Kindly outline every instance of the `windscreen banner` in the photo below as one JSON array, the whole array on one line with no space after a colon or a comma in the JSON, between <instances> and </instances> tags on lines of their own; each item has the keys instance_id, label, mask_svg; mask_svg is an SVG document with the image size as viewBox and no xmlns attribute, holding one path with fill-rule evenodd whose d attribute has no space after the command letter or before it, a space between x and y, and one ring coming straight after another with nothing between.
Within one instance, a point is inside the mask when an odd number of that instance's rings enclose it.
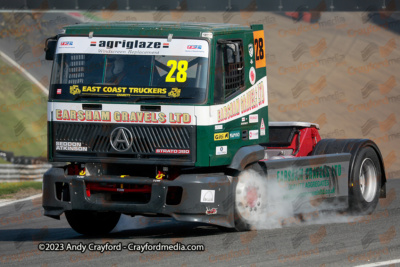
<instances>
[{"instance_id":1,"label":"windscreen banner","mask_svg":"<svg viewBox=\"0 0 400 267\"><path fill-rule=\"evenodd\" d=\"M180 39L173 39L169 42L167 39L153 38L127 38L105 37L60 37L58 44L56 54L72 53L83 54L104 54L127 55L154 55L177 56L208 57L209 53L208 41L202 40Z\"/></svg>"}]
</instances>

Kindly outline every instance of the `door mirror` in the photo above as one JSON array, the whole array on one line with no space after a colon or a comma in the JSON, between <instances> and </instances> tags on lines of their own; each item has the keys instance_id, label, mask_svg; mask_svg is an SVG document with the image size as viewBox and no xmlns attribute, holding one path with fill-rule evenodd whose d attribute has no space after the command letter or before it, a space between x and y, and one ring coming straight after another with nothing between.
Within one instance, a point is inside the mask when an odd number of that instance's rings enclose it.
<instances>
[{"instance_id":1,"label":"door mirror","mask_svg":"<svg viewBox=\"0 0 400 267\"><path fill-rule=\"evenodd\" d=\"M240 62L240 57L239 44L237 43L229 43L225 45L225 47L226 63L231 64Z\"/></svg>"},{"instance_id":2,"label":"door mirror","mask_svg":"<svg viewBox=\"0 0 400 267\"><path fill-rule=\"evenodd\" d=\"M57 40L55 39L48 39L46 40L45 49L45 59L48 60L54 60L54 57L57 45Z\"/></svg>"}]
</instances>

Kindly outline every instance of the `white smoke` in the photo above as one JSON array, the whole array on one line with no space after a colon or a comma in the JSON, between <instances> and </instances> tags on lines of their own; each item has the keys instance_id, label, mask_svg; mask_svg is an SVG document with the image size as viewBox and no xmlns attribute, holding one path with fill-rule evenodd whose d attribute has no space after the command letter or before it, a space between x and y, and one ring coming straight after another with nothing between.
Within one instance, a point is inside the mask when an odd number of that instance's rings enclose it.
<instances>
[{"instance_id":1,"label":"white smoke","mask_svg":"<svg viewBox=\"0 0 400 267\"><path fill-rule=\"evenodd\" d=\"M250 187L255 185L258 189L257 193L261 196L261 207L255 212L251 213L249 222L253 229L259 230L264 229L283 228L281 227L297 224L316 224L349 222L351 219L337 211L340 207L338 202L329 203L320 198L306 196L300 197L308 192L305 189L300 187L290 188L286 184L280 183L274 179L268 179L262 176L253 170L245 170L239 177L239 181ZM236 201L236 208L239 209L239 201Z\"/></svg>"}]
</instances>

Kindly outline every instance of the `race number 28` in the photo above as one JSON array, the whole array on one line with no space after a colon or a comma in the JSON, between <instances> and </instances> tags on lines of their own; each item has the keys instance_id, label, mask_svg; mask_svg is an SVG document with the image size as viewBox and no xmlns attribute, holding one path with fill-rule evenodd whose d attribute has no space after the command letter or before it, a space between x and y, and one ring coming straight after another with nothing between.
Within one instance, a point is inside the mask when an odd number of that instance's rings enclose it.
<instances>
[{"instance_id":1,"label":"race number 28","mask_svg":"<svg viewBox=\"0 0 400 267\"><path fill-rule=\"evenodd\" d=\"M255 62L256 68L266 67L265 51L264 32L263 30L259 30L261 31L257 31L253 32L254 43L255 51Z\"/></svg>"},{"instance_id":2,"label":"race number 28","mask_svg":"<svg viewBox=\"0 0 400 267\"><path fill-rule=\"evenodd\" d=\"M257 38L259 39L255 39L254 41L256 49L256 59L257 61L261 59L264 59L264 53L263 48L264 44L263 43L263 39L261 38Z\"/></svg>"},{"instance_id":3,"label":"race number 28","mask_svg":"<svg viewBox=\"0 0 400 267\"><path fill-rule=\"evenodd\" d=\"M170 66L171 68L167 76L166 77L166 82L185 82L187 78L187 73L188 63L186 60L182 60L177 62L176 60L170 60L167 62L167 66ZM176 79L173 75L177 69L178 71L176 74Z\"/></svg>"}]
</instances>

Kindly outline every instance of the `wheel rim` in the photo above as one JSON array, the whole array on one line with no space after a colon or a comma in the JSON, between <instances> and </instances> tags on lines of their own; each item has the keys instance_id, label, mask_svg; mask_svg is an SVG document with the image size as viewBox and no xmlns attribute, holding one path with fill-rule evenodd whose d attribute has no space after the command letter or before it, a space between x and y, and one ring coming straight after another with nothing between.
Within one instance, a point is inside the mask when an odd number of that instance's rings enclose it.
<instances>
[{"instance_id":1,"label":"wheel rim","mask_svg":"<svg viewBox=\"0 0 400 267\"><path fill-rule=\"evenodd\" d=\"M364 159L361 165L359 179L359 184L361 193L366 202L371 202L375 198L377 186L377 173L376 168L373 162L370 158L365 158L367 159Z\"/></svg>"},{"instance_id":2,"label":"wheel rim","mask_svg":"<svg viewBox=\"0 0 400 267\"><path fill-rule=\"evenodd\" d=\"M260 215L262 211L261 209L263 202L261 188L262 190L262 183L259 179L258 175L253 171L245 171L239 176L238 183L236 187L236 209L241 218L245 221L250 224L255 222L259 220Z\"/></svg>"}]
</instances>

